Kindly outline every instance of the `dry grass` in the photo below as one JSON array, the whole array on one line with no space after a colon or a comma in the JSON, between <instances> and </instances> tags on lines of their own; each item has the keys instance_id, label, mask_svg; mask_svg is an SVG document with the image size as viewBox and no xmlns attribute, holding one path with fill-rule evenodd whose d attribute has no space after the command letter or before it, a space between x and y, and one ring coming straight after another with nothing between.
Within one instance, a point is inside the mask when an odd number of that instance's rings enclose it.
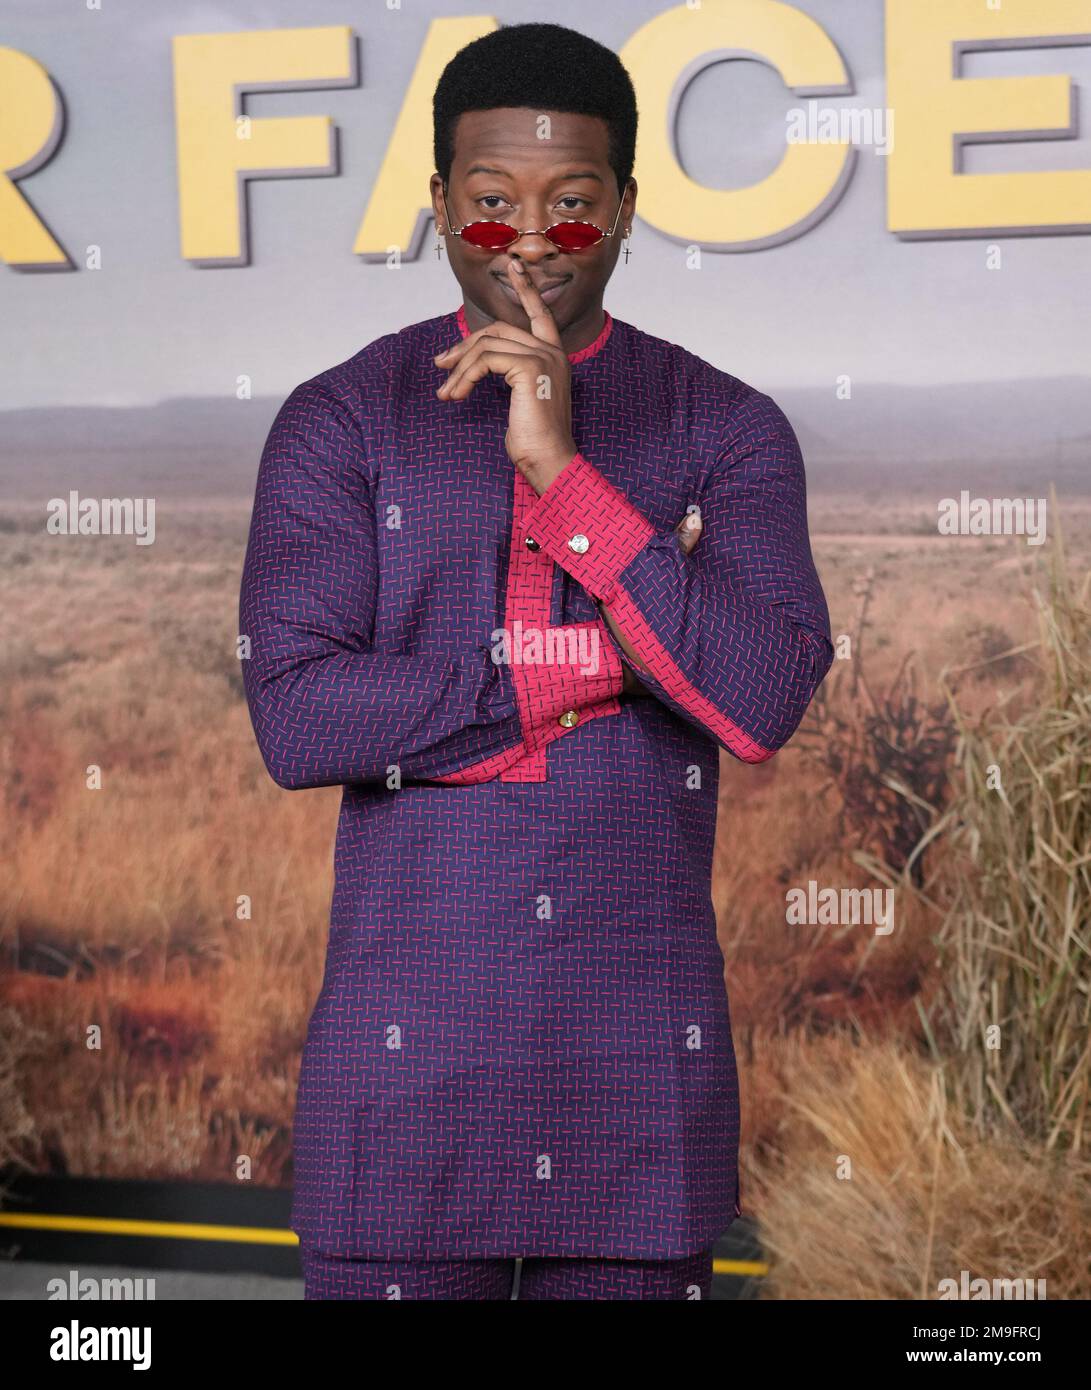
<instances>
[{"instance_id":1,"label":"dry grass","mask_svg":"<svg viewBox=\"0 0 1091 1390\"><path fill-rule=\"evenodd\" d=\"M1045 592L1034 590L1039 632L1032 650L1040 675L1035 703L1019 712L1005 700L974 721L966 716L948 682L944 682L959 732L957 798L936 830L949 836L953 890L938 940L943 985L936 1006L937 1051L950 1059L945 1071L953 1105L982 1133L1013 1131L1077 1153L1086 1147L1091 1078L1091 593L1091 572L1078 588L1069 571L1059 530L1051 545Z\"/></svg>"},{"instance_id":2,"label":"dry grass","mask_svg":"<svg viewBox=\"0 0 1091 1390\"><path fill-rule=\"evenodd\" d=\"M751 1078L761 1097L762 1133L756 1136L742 1178L744 1195L759 1211L771 1271L761 1288L762 1297L777 1299L937 1299L939 1280L960 1278L1045 1279L1048 1299L1091 1297L1091 1278L1082 1233L1091 1228L1091 1163L1043 1153L1041 1146L975 1139L961 1117L947 1107L939 1066L906 1050L899 1040L863 1041L840 1035L811 1040L800 1036L764 1039Z\"/></svg>"},{"instance_id":3,"label":"dry grass","mask_svg":"<svg viewBox=\"0 0 1091 1390\"><path fill-rule=\"evenodd\" d=\"M868 674L867 640L871 635L868 611L874 595L875 573L871 567L853 588L859 605L849 639L850 660L838 660L814 698L805 724L796 737L828 775L822 791L837 791L836 825L839 835L852 834L859 856L877 854L881 863L896 874L908 869L913 883L920 888L924 882L923 842L937 819L945 790L955 731L942 699L929 703L918 696L918 671L913 650L906 652L885 690L874 690Z\"/></svg>"}]
</instances>

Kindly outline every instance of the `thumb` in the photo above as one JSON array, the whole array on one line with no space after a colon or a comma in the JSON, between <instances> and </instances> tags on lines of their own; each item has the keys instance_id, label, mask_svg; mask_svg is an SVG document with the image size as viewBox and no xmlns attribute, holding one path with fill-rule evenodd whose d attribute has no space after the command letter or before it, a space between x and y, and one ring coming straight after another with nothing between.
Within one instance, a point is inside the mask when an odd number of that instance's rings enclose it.
<instances>
[{"instance_id":1,"label":"thumb","mask_svg":"<svg viewBox=\"0 0 1091 1390\"><path fill-rule=\"evenodd\" d=\"M702 524L699 512L695 510L687 513L676 529L679 540L680 546L684 554L688 554L692 551L700 537Z\"/></svg>"}]
</instances>

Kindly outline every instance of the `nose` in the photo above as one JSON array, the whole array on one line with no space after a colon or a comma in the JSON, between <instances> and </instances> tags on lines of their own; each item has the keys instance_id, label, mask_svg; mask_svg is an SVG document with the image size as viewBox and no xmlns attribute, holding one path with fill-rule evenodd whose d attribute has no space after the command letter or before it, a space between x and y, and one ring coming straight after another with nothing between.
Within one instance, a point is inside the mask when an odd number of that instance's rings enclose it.
<instances>
[{"instance_id":1,"label":"nose","mask_svg":"<svg viewBox=\"0 0 1091 1390\"><path fill-rule=\"evenodd\" d=\"M543 260L556 257L560 251L542 233L550 224L547 208L527 207L525 218L533 230L525 231L508 249L509 255L535 265Z\"/></svg>"},{"instance_id":2,"label":"nose","mask_svg":"<svg viewBox=\"0 0 1091 1390\"><path fill-rule=\"evenodd\" d=\"M530 264L535 265L545 260L555 258L560 251L538 231L524 233L508 250L508 255L513 258L523 260Z\"/></svg>"}]
</instances>

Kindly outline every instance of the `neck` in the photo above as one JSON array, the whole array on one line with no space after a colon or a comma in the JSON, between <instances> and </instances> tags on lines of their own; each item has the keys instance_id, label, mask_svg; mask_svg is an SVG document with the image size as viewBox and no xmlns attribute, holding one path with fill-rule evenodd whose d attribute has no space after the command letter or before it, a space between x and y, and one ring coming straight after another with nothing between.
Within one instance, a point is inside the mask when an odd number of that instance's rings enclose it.
<instances>
[{"instance_id":1,"label":"neck","mask_svg":"<svg viewBox=\"0 0 1091 1390\"><path fill-rule=\"evenodd\" d=\"M562 345L567 355L573 355L594 342L604 329L605 321L603 306L600 300L591 305L579 318L563 326L558 325ZM465 316L468 329L473 333L495 321L494 317L478 307L469 296L464 296ZM528 326L529 322L518 322L526 316L513 307L513 319L504 321L518 327Z\"/></svg>"}]
</instances>

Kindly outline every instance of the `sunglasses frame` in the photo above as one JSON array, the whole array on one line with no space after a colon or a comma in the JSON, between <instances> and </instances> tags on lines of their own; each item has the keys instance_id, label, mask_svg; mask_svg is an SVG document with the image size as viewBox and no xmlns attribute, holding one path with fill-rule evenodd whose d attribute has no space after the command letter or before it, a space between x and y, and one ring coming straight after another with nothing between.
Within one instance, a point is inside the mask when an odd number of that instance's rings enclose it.
<instances>
[{"instance_id":1,"label":"sunglasses frame","mask_svg":"<svg viewBox=\"0 0 1091 1390\"><path fill-rule=\"evenodd\" d=\"M530 229L521 231L498 219L476 219L457 228L452 225L446 201L444 188L441 183L441 199L450 234L459 236L475 249L494 253L507 250L520 238L525 235L536 234L544 236L553 246L567 254L578 254L599 245L606 238L614 235L624 200L623 194L611 225L607 231L603 231L598 225L582 219L572 219L551 224L546 230ZM503 247L478 246L463 235L467 229L477 225L504 226L517 234ZM592 227L598 234L597 239L583 247L573 248L560 246L548 235L555 227L572 225Z\"/></svg>"}]
</instances>

